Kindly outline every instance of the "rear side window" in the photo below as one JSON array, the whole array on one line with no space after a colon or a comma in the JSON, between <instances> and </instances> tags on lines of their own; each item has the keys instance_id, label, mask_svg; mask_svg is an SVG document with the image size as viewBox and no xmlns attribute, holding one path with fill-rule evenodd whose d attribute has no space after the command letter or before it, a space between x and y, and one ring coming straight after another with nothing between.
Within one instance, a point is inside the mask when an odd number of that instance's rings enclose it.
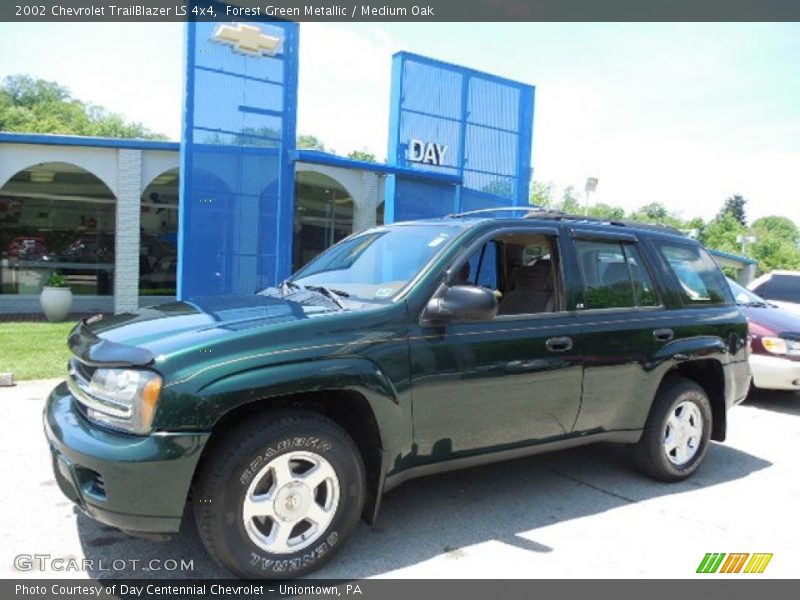
<instances>
[{"instance_id":1,"label":"rear side window","mask_svg":"<svg viewBox=\"0 0 800 600\"><path fill-rule=\"evenodd\" d=\"M773 275L770 279L757 287L754 291L759 295L766 299L787 302L800 303L800 276L782 275Z\"/></svg>"},{"instance_id":2,"label":"rear side window","mask_svg":"<svg viewBox=\"0 0 800 600\"><path fill-rule=\"evenodd\" d=\"M698 246L656 241L657 247L675 274L680 285L681 294L685 303L695 305L707 305L728 303L732 301L730 290L726 283L724 276L716 263L705 250Z\"/></svg>"},{"instance_id":3,"label":"rear side window","mask_svg":"<svg viewBox=\"0 0 800 600\"><path fill-rule=\"evenodd\" d=\"M591 241L575 240L575 246L583 279L584 293L584 308L588 309L633 307L638 306L658 306L659 302L650 276L636 247L632 244L615 241Z\"/></svg>"}]
</instances>

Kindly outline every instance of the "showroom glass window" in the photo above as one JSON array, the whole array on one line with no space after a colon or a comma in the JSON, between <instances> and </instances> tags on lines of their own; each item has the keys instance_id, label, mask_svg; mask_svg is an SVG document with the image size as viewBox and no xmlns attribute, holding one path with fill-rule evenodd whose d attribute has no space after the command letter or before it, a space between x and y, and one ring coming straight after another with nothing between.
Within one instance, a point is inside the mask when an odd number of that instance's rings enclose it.
<instances>
[{"instance_id":1,"label":"showroom glass window","mask_svg":"<svg viewBox=\"0 0 800 600\"><path fill-rule=\"evenodd\" d=\"M113 295L115 232L115 198L107 186L94 175L74 165L63 163L42 163L17 172L0 190L0 294L38 294L52 272L57 271L64 275L73 293L80 295Z\"/></svg>"}]
</instances>

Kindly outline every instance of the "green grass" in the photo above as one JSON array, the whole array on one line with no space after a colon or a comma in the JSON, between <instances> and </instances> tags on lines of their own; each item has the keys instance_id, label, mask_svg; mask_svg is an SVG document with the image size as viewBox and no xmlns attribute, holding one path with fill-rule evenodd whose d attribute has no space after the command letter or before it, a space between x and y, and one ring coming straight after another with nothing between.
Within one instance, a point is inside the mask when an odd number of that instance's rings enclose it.
<instances>
[{"instance_id":1,"label":"green grass","mask_svg":"<svg viewBox=\"0 0 800 600\"><path fill-rule=\"evenodd\" d=\"M0 322L0 372L12 372L16 380L24 380L61 377L65 375L67 361L70 355L65 341L75 322L54 323L38 322Z\"/></svg>"}]
</instances>

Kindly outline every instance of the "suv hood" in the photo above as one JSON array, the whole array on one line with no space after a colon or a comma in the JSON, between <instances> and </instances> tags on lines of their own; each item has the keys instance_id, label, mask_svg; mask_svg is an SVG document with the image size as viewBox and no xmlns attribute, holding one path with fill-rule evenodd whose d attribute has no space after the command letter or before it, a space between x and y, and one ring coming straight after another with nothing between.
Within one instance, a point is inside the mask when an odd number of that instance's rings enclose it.
<instances>
[{"instance_id":1,"label":"suv hood","mask_svg":"<svg viewBox=\"0 0 800 600\"><path fill-rule=\"evenodd\" d=\"M280 298L254 294L249 295L194 298L190 301L170 303L108 318L94 317L79 323L69 336L68 344L72 352L86 363L107 366L138 366L150 364L159 355L175 349L210 343L237 332L305 320L339 311L319 300L320 304L306 304L307 297L301 298L304 303Z\"/></svg>"},{"instance_id":2,"label":"suv hood","mask_svg":"<svg viewBox=\"0 0 800 600\"><path fill-rule=\"evenodd\" d=\"M750 306L742 305L741 309L749 321L756 325L763 327L772 331L777 335L784 333L800 333L800 316L783 308L770 306L765 307L757 306Z\"/></svg>"}]
</instances>

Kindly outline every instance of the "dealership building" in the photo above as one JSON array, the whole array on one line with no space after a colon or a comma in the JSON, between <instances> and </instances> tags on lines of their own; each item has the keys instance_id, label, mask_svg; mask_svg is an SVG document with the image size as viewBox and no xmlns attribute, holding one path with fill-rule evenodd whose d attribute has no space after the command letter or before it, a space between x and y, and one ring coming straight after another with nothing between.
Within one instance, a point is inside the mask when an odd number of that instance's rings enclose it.
<instances>
[{"instance_id":1,"label":"dealership building","mask_svg":"<svg viewBox=\"0 0 800 600\"><path fill-rule=\"evenodd\" d=\"M40 313L38 293L53 270L66 274L74 295L74 312L120 312L176 298L179 213L180 144L175 142L108 139L70 136L0 133L0 278L0 314ZM297 268L346 235L384 222L386 175L397 171L384 164L365 163L315 151L295 152L295 204L292 234L292 268Z\"/></svg>"},{"instance_id":2,"label":"dealership building","mask_svg":"<svg viewBox=\"0 0 800 600\"><path fill-rule=\"evenodd\" d=\"M0 133L0 315L39 312L38 293L52 271L64 273L74 294L73 312L121 312L177 298L253 292L275 284L341 238L377 224L436 216L478 208L526 204L530 180L534 90L532 86L402 51L393 57L387 160L379 164L296 148L296 125L299 24L248 22L244 23L187 23L182 140L178 142L88 138L73 136Z\"/></svg>"},{"instance_id":3,"label":"dealership building","mask_svg":"<svg viewBox=\"0 0 800 600\"><path fill-rule=\"evenodd\" d=\"M187 23L185 57L186 70L181 142L111 139L0 132L0 315L39 313L39 292L53 270L64 274L74 294L73 313L122 312L166 301L219 294L249 294L278 282L340 239L378 224L438 216L475 209L527 204L531 173L534 88L530 85L406 52L393 56L386 163L370 163L296 147L298 48L298 23Z\"/></svg>"}]
</instances>

